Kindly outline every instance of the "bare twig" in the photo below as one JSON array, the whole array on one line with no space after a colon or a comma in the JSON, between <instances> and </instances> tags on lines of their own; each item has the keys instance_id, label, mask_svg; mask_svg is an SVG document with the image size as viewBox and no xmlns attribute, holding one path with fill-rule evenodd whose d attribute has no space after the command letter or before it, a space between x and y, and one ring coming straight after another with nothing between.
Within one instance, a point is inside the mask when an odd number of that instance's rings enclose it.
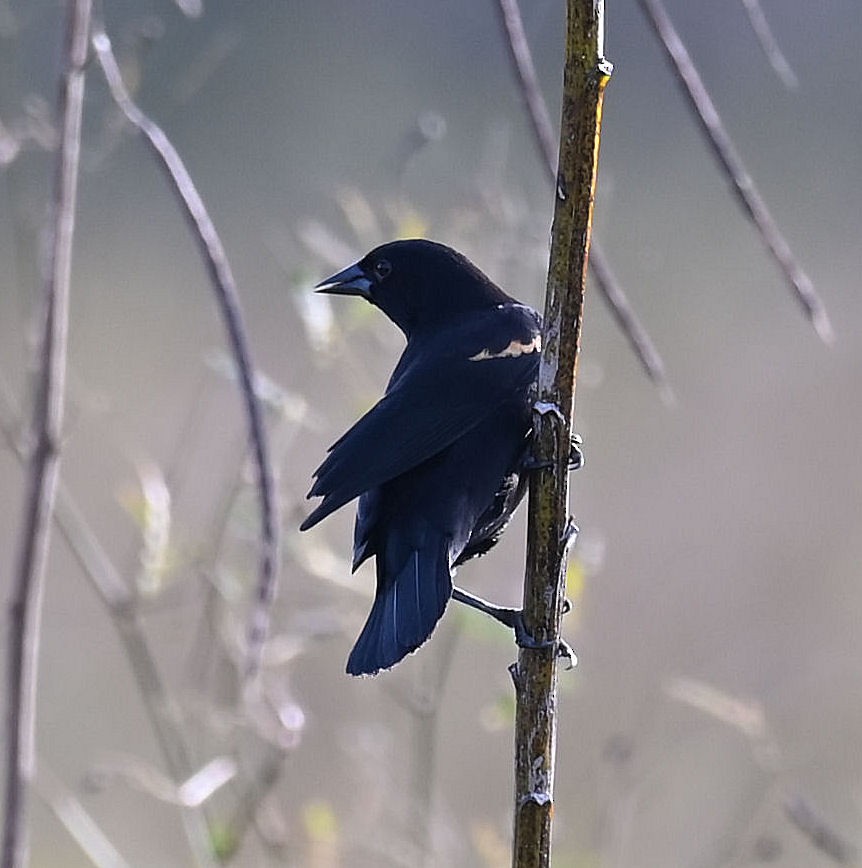
<instances>
[{"instance_id":1,"label":"bare twig","mask_svg":"<svg viewBox=\"0 0 862 868\"><path fill-rule=\"evenodd\" d=\"M802 795L794 794L784 802L785 813L789 820L809 839L813 846L838 864L848 865L857 864L858 852L855 846L842 835L838 833L814 807Z\"/></svg>"},{"instance_id":2,"label":"bare twig","mask_svg":"<svg viewBox=\"0 0 862 868\"><path fill-rule=\"evenodd\" d=\"M750 21L753 30L760 44L762 49L774 71L786 88L792 90L798 88L798 79L782 52L767 20L759 0L742 0Z\"/></svg>"},{"instance_id":3,"label":"bare twig","mask_svg":"<svg viewBox=\"0 0 862 868\"><path fill-rule=\"evenodd\" d=\"M57 487L54 520L72 553L108 611L124 645L129 663L169 772L175 780L182 780L192 774L193 766L169 696L147 642L138 616L135 597L116 569L72 496L59 480ZM200 810L182 809L182 817L196 866L210 866L215 864L206 821ZM25 457L13 431L12 419L17 414L6 389L0 389L0 431L11 451L23 462Z\"/></svg>"},{"instance_id":4,"label":"bare twig","mask_svg":"<svg viewBox=\"0 0 862 868\"><path fill-rule=\"evenodd\" d=\"M34 789L76 842L95 868L130 868L130 864L121 855L110 840L87 811L76 794L61 781L47 766L41 759L37 765Z\"/></svg>"},{"instance_id":5,"label":"bare twig","mask_svg":"<svg viewBox=\"0 0 862 868\"><path fill-rule=\"evenodd\" d=\"M549 173L552 183L556 183L558 143L550 116L538 80L517 0L498 0L510 55L516 72L531 123L534 135Z\"/></svg>"},{"instance_id":6,"label":"bare twig","mask_svg":"<svg viewBox=\"0 0 862 868\"><path fill-rule=\"evenodd\" d=\"M37 673L42 582L48 551L51 522L59 465L59 454L64 405L71 258L74 229L87 46L91 9L91 0L69 1L62 79L60 84L57 113L62 132L57 153L49 234L50 263L46 281L40 371L34 417L35 447L30 461L24 518L19 543L9 616L5 804L2 856L2 868L16 868L27 863L26 808L34 766L35 696Z\"/></svg>"},{"instance_id":7,"label":"bare twig","mask_svg":"<svg viewBox=\"0 0 862 868\"><path fill-rule=\"evenodd\" d=\"M833 343L834 334L825 306L809 278L796 260L787 242L777 226L746 168L716 109L694 64L661 0L639 0L657 35L664 46L678 80L696 113L713 151L733 185L739 201L757 228L764 242L780 268L819 337L826 343Z\"/></svg>"},{"instance_id":8,"label":"bare twig","mask_svg":"<svg viewBox=\"0 0 862 868\"><path fill-rule=\"evenodd\" d=\"M556 185L557 163L557 142L554 130L538 80L517 0L498 0L510 54L528 112L535 139L541 153L551 184ZM616 321L624 333L647 375L659 389L663 400L670 403L673 394L669 384L664 364L659 353L646 330L639 320L628 298L613 273L608 260L598 242L593 238L589 260L590 268L598 290L608 305Z\"/></svg>"},{"instance_id":9,"label":"bare twig","mask_svg":"<svg viewBox=\"0 0 862 868\"><path fill-rule=\"evenodd\" d=\"M663 359L645 328L638 318L613 273L608 259L598 244L594 240L591 244L589 262L592 275L595 279L597 288L608 303L611 311L636 354L648 376L658 389L662 401L667 405L672 405L675 401L674 392L667 375Z\"/></svg>"},{"instance_id":10,"label":"bare twig","mask_svg":"<svg viewBox=\"0 0 862 868\"><path fill-rule=\"evenodd\" d=\"M433 835L434 821L434 795L438 757L439 723L442 693L450 675L455 649L461 634L461 621L450 625L439 639L435 656L425 656L421 665L418 660L406 706L412 716L411 785L411 825L416 846L416 865L422 868L435 864Z\"/></svg>"},{"instance_id":11,"label":"bare twig","mask_svg":"<svg viewBox=\"0 0 862 868\"><path fill-rule=\"evenodd\" d=\"M548 868L550 860L557 707L557 663L564 595L567 548L577 531L568 515L568 468L576 370L585 291L601 121L602 96L612 67L603 57L604 7L602 0L569 0L568 7L559 163L537 394L533 415L533 453L541 469L531 476L527 542L527 565L524 589L524 620L527 631L536 641L536 647L522 648L511 670L516 689L514 855L514 868Z\"/></svg>"},{"instance_id":12,"label":"bare twig","mask_svg":"<svg viewBox=\"0 0 862 868\"><path fill-rule=\"evenodd\" d=\"M287 754L284 750L270 746L256 773L241 787L235 800L235 812L226 825L229 841L238 842L243 841L248 830L255 822L262 805L280 779Z\"/></svg>"},{"instance_id":13,"label":"bare twig","mask_svg":"<svg viewBox=\"0 0 862 868\"><path fill-rule=\"evenodd\" d=\"M146 116L131 99L123 81L107 35L100 27L93 35L92 44L114 99L127 118L143 135L157 157L192 228L211 278L228 334L245 404L250 438L257 468L261 518L261 548L259 577L247 633L246 662L244 676L248 683L258 673L269 628L270 609L276 592L279 557L279 526L275 487L265 427L254 384L255 376L242 317L237 288L225 251L211 219L180 156L161 128Z\"/></svg>"},{"instance_id":14,"label":"bare twig","mask_svg":"<svg viewBox=\"0 0 862 868\"><path fill-rule=\"evenodd\" d=\"M789 821L808 838L812 845L838 864L858 864L858 852L854 844L841 834L822 812L816 809L804 795L798 792L786 792L780 778L786 777L786 771L781 760L782 752L771 730L761 703L739 698L703 681L681 677L667 680L664 687L665 693L670 697L702 712L740 732L749 744L755 762L773 781L768 791L783 793L781 798L784 814Z\"/></svg>"},{"instance_id":15,"label":"bare twig","mask_svg":"<svg viewBox=\"0 0 862 868\"><path fill-rule=\"evenodd\" d=\"M84 572L108 610L122 642L145 710L150 721L169 773L174 780L181 781L193 773L193 764L178 721L175 708L143 631L134 596L115 568L72 497L61 485L59 489L56 516L59 529ZM207 822L201 811L186 807L181 807L182 819L196 866L215 865Z\"/></svg>"},{"instance_id":16,"label":"bare twig","mask_svg":"<svg viewBox=\"0 0 862 868\"><path fill-rule=\"evenodd\" d=\"M120 782L132 789L138 790L156 800L186 808L198 808L226 784L237 776L238 770L235 758L225 755L216 756L198 769L186 781L179 782L165 775L155 767L135 756L122 754L113 754L105 757L87 773L87 783L91 788L100 790Z\"/></svg>"}]
</instances>

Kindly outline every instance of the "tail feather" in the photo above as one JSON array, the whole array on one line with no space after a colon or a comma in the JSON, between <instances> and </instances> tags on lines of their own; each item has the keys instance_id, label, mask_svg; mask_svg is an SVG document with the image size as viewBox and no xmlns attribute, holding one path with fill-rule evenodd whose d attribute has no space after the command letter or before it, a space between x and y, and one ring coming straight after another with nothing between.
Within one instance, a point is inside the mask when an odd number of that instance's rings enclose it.
<instances>
[{"instance_id":1,"label":"tail feather","mask_svg":"<svg viewBox=\"0 0 862 868\"><path fill-rule=\"evenodd\" d=\"M374 674L379 670L389 668L416 649L429 637L443 613L451 595L452 585L447 540L439 540L419 550L413 549L394 577L383 574L386 559L378 553L378 591L367 621L348 659L347 672L352 675Z\"/></svg>"}]
</instances>

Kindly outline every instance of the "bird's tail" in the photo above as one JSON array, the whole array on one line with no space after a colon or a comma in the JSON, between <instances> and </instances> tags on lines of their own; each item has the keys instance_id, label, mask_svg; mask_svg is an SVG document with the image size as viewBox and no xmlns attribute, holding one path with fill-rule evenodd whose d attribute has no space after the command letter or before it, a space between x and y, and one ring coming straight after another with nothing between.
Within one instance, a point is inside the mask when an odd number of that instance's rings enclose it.
<instances>
[{"instance_id":1,"label":"bird's tail","mask_svg":"<svg viewBox=\"0 0 862 868\"><path fill-rule=\"evenodd\" d=\"M448 540L442 539L421 549L412 551L395 576L384 575L386 558L378 552L377 559L378 582L376 597L367 621L348 659L346 670L350 675L372 675L380 670L389 668L420 646L430 635L443 613L452 591Z\"/></svg>"}]
</instances>

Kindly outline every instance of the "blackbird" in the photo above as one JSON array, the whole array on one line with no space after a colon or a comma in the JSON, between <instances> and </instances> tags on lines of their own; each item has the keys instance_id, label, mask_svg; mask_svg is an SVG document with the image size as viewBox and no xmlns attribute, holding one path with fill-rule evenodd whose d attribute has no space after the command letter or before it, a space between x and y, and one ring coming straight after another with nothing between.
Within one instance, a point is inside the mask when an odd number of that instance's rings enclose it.
<instances>
[{"instance_id":1,"label":"blackbird","mask_svg":"<svg viewBox=\"0 0 862 868\"><path fill-rule=\"evenodd\" d=\"M454 569L472 557L485 554L496 543L526 491L530 464L531 398L540 358L541 328L539 313L506 294L464 256L443 244L418 239L390 242L374 249L361 260L317 285L318 292L362 297L380 309L399 327L408 340L381 400L331 447L307 496L324 498L300 525L305 531L351 500L359 498L354 535L353 570L373 556L376 562L377 589L370 615L348 659L347 672L354 675L374 674L395 664L429 638L451 597L488 613L516 631L520 644L530 644L517 610L498 607L453 586Z\"/></svg>"}]
</instances>

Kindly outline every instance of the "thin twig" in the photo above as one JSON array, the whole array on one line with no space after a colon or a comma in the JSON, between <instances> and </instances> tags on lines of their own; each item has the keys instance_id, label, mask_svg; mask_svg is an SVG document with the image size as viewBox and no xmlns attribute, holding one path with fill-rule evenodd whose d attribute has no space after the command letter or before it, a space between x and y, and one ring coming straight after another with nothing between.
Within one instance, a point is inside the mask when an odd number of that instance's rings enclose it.
<instances>
[{"instance_id":1,"label":"thin twig","mask_svg":"<svg viewBox=\"0 0 862 868\"><path fill-rule=\"evenodd\" d=\"M71 495L60 485L56 516L58 527L71 551L107 609L123 644L128 662L169 773L175 781L185 780L194 770L194 766L179 723L175 706L165 685L154 656L145 637L137 610L136 599L116 570ZM182 819L192 852L195 866L211 866L215 864L206 818L199 809L181 807Z\"/></svg>"},{"instance_id":2,"label":"thin twig","mask_svg":"<svg viewBox=\"0 0 862 868\"><path fill-rule=\"evenodd\" d=\"M774 71L787 89L793 90L798 88L799 83L796 75L782 52L763 11L759 0L742 0L754 32L762 49Z\"/></svg>"},{"instance_id":3,"label":"thin twig","mask_svg":"<svg viewBox=\"0 0 862 868\"><path fill-rule=\"evenodd\" d=\"M647 374L658 389L662 401L667 405L675 404L675 396L666 372L664 362L651 338L633 310L614 275L609 262L602 249L595 240L591 243L589 263L592 275L595 279L597 288L608 302L613 315L634 349Z\"/></svg>"},{"instance_id":4,"label":"thin twig","mask_svg":"<svg viewBox=\"0 0 862 868\"><path fill-rule=\"evenodd\" d=\"M38 761L34 788L40 797L78 845L95 868L130 868L130 863L125 860L107 836L88 812L75 793L58 778L42 759Z\"/></svg>"},{"instance_id":5,"label":"thin twig","mask_svg":"<svg viewBox=\"0 0 862 868\"><path fill-rule=\"evenodd\" d=\"M516 695L515 754L514 868L548 868L550 862L557 711L557 670L568 547L577 531L568 515L568 470L576 372L585 293L604 89L612 69L603 56L604 8L602 0L569 0L567 7L566 49L560 134L560 150L538 382L538 399L534 405L532 451L541 470L531 474L527 540L527 563L524 590L524 626L536 642L536 647L522 647L511 669Z\"/></svg>"},{"instance_id":6,"label":"thin twig","mask_svg":"<svg viewBox=\"0 0 862 868\"><path fill-rule=\"evenodd\" d=\"M825 306L809 278L796 260L787 242L777 226L724 125L699 73L672 22L661 0L639 0L655 32L664 46L676 76L699 120L713 151L733 185L739 201L757 228L763 240L785 277L819 337L827 344L834 341L834 333Z\"/></svg>"},{"instance_id":7,"label":"thin twig","mask_svg":"<svg viewBox=\"0 0 862 868\"><path fill-rule=\"evenodd\" d=\"M91 0L69 2L63 65L64 71L59 90L57 115L62 132L56 159L49 241L50 259L45 288L45 302L40 371L34 417L35 447L30 461L25 506L9 612L5 802L2 856L2 868L16 868L27 863L26 807L34 768L35 702L43 576L48 553L52 514L58 474L64 403L72 245L74 229L86 61L91 9Z\"/></svg>"},{"instance_id":8,"label":"thin twig","mask_svg":"<svg viewBox=\"0 0 862 868\"><path fill-rule=\"evenodd\" d=\"M87 780L91 788L101 790L119 783L161 802L186 808L199 808L220 789L237 776L238 768L235 758L223 754L212 758L185 780L177 781L150 763L134 755L113 753L104 757L88 771Z\"/></svg>"},{"instance_id":9,"label":"thin twig","mask_svg":"<svg viewBox=\"0 0 862 868\"><path fill-rule=\"evenodd\" d=\"M261 518L261 548L259 576L247 633L246 663L244 677L248 684L257 674L262 661L263 649L269 629L270 609L276 593L279 556L278 530L279 526L274 479L263 417L255 390L255 376L242 317L237 288L224 248L201 198L181 158L161 128L146 116L132 100L124 84L107 35L100 27L93 33L92 44L114 100L128 119L143 135L157 157L192 228L211 278L228 334L245 404L250 438L257 468Z\"/></svg>"},{"instance_id":10,"label":"thin twig","mask_svg":"<svg viewBox=\"0 0 862 868\"><path fill-rule=\"evenodd\" d=\"M280 780L288 752L278 748L268 747L256 773L239 789L235 802L235 812L226 823L227 840L237 845L244 840L249 827L253 824L262 804Z\"/></svg>"},{"instance_id":11,"label":"thin twig","mask_svg":"<svg viewBox=\"0 0 862 868\"><path fill-rule=\"evenodd\" d=\"M836 831L820 812L815 809L809 801L799 794L793 794L785 802L783 807L786 816L809 840L813 846L838 864L847 865L858 864L858 851L852 842Z\"/></svg>"},{"instance_id":12,"label":"thin twig","mask_svg":"<svg viewBox=\"0 0 862 868\"><path fill-rule=\"evenodd\" d=\"M507 43L528 112L534 134L552 183L556 183L558 148L558 142L550 116L538 80L517 0L497 0L507 38Z\"/></svg>"},{"instance_id":13,"label":"thin twig","mask_svg":"<svg viewBox=\"0 0 862 868\"><path fill-rule=\"evenodd\" d=\"M124 581L88 523L74 498L60 480L57 485L54 520L69 549L106 608L125 648L126 655L169 773L178 782L193 774L194 768L173 705L145 636L138 615L135 596ZM200 810L182 808L181 813L195 865L205 868L215 865L206 819ZM5 389L0 389L0 431L12 453L23 462L26 458L13 432L12 420L16 414L12 400Z\"/></svg>"},{"instance_id":14,"label":"thin twig","mask_svg":"<svg viewBox=\"0 0 862 868\"><path fill-rule=\"evenodd\" d=\"M421 663L417 660L407 704L412 719L411 726L412 747L410 761L412 774L410 807L412 814L411 824L416 848L416 865L422 868L435 864L433 830L435 825L434 806L434 794L438 767L439 723L442 692L449 678L454 658L454 652L462 631L460 621L455 621L437 641L436 654L426 656Z\"/></svg>"},{"instance_id":15,"label":"thin twig","mask_svg":"<svg viewBox=\"0 0 862 868\"><path fill-rule=\"evenodd\" d=\"M510 55L518 80L531 123L535 141L539 148L551 184L556 186L557 166L557 142L552 122L538 80L517 0L498 0ZM598 242L594 238L591 247L589 264L598 289L639 360L646 374L659 389L664 401L670 403L673 395L662 358L646 330L639 320L627 296L614 275L608 260Z\"/></svg>"}]
</instances>

